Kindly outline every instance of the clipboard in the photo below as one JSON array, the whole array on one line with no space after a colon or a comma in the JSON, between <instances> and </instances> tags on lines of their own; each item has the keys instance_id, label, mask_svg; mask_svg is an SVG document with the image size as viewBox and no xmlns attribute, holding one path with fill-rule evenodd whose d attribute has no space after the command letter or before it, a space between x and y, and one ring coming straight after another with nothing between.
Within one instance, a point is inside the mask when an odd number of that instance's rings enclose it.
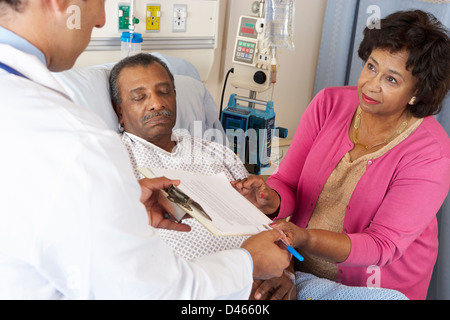
<instances>
[{"instance_id":1,"label":"clipboard","mask_svg":"<svg viewBox=\"0 0 450 320\"><path fill-rule=\"evenodd\" d=\"M161 191L173 205L174 208L178 208L179 212L182 212L183 216L178 216L181 222L182 217L187 213L200 222L208 231L217 236L251 236L252 234L239 233L235 234L228 232L223 232L215 227L212 219L203 209L200 204L196 202L189 197L180 189L172 185L171 187L166 190L161 190ZM259 230L259 232L265 230L269 230L273 229L267 225L272 221L261 212L258 209L257 220L263 224L259 226L264 230ZM300 261L304 260L303 256L299 253L283 239L280 240L286 245L286 249L295 257ZM155 176L151 170L147 168L138 168L139 172L148 178L154 178ZM252 208L256 210L252 204ZM260 219L264 216L264 220Z\"/></svg>"},{"instance_id":2,"label":"clipboard","mask_svg":"<svg viewBox=\"0 0 450 320\"><path fill-rule=\"evenodd\" d=\"M166 190L161 190L168 200L174 204L188 214L192 214L195 210L202 214L204 218L208 219L212 221L211 217L207 214L200 204L193 200L184 193L178 188L173 185ZM178 215L176 216L177 220L181 221L181 219L177 219Z\"/></svg>"},{"instance_id":3,"label":"clipboard","mask_svg":"<svg viewBox=\"0 0 450 320\"><path fill-rule=\"evenodd\" d=\"M160 190L161 193L171 202L173 210L172 216L174 217L176 221L180 223L185 215L187 214L194 218L201 217L201 221L205 219L212 221L211 217L207 214L200 204L193 200L178 188L173 185L167 189ZM154 174L147 168L143 168L141 167L137 169L144 177L149 178L156 178Z\"/></svg>"},{"instance_id":4,"label":"clipboard","mask_svg":"<svg viewBox=\"0 0 450 320\"><path fill-rule=\"evenodd\" d=\"M227 219L219 214L213 209L209 207L204 210L200 204L195 201L179 188L173 186L165 190L160 191L171 203L175 213L173 215L178 222L187 214L194 218L210 232L217 236L250 236L266 230L264 226L270 224L272 221L252 204L233 189L231 190L234 194L232 202L245 201L247 210L244 210L242 214L244 216L251 214L255 220L246 225L241 226L235 222L224 227L221 223ZM162 171L170 171L175 175L166 175L170 179L180 179L175 177L183 174L207 177L207 176L193 173L163 169L155 169L159 177L163 175L159 175ZM140 168L136 169L146 178L156 178L157 176L153 173L151 168ZM225 210L230 211L228 205ZM224 173L222 177L226 180ZM217 203L221 200L217 198ZM201 204L209 205L204 202Z\"/></svg>"}]
</instances>

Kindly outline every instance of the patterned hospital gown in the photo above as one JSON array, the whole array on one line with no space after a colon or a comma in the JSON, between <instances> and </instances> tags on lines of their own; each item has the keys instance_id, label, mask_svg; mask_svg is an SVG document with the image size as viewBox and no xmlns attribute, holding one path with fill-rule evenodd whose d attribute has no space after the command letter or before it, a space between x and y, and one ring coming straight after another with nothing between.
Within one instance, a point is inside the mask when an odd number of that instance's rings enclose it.
<instances>
[{"instance_id":1,"label":"patterned hospital gown","mask_svg":"<svg viewBox=\"0 0 450 320\"><path fill-rule=\"evenodd\" d=\"M141 180L143 176L137 171L138 167L160 168L177 170L209 175L224 172L230 181L246 178L248 173L239 158L228 148L220 144L193 137L182 130L174 130L172 140L176 141L176 147L170 153L141 138L126 132L122 135L122 141L128 149L136 178ZM247 237L241 236L219 237L212 234L194 219L187 219L182 222L191 226L191 232L180 232L162 229L158 229L161 236L178 255L190 260L220 251L240 247L242 243Z\"/></svg>"}]
</instances>

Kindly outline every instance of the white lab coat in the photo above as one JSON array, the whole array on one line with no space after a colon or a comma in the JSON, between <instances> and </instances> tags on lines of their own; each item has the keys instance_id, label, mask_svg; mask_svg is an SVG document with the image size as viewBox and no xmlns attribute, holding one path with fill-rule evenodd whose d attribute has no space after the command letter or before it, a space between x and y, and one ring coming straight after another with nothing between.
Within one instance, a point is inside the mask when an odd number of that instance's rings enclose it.
<instances>
[{"instance_id":1,"label":"white lab coat","mask_svg":"<svg viewBox=\"0 0 450 320\"><path fill-rule=\"evenodd\" d=\"M191 262L178 258L159 237L155 229L148 226L148 219L144 208L139 201L140 188L133 174L129 158L116 133L109 130L100 118L69 100L60 86L36 57L19 51L7 45L0 45L0 61L22 73L31 80L10 74L0 69L1 150L0 163L0 298L71 299L245 299L249 296L252 280L252 261L247 251L240 249L223 252Z\"/></svg>"}]
</instances>

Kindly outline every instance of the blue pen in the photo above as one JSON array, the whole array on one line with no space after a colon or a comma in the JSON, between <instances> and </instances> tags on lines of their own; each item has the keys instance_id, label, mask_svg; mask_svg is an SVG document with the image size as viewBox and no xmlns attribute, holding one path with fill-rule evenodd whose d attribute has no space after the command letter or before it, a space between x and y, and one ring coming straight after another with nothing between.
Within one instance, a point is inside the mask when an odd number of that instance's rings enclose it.
<instances>
[{"instance_id":1,"label":"blue pen","mask_svg":"<svg viewBox=\"0 0 450 320\"><path fill-rule=\"evenodd\" d=\"M287 244L287 248L288 252L289 252L296 258L300 261L304 261L304 260L303 256L296 251L292 246L288 245Z\"/></svg>"},{"instance_id":2,"label":"blue pen","mask_svg":"<svg viewBox=\"0 0 450 320\"><path fill-rule=\"evenodd\" d=\"M284 241L284 239L281 239L281 240L286 246L286 248L288 251L290 253L301 262L304 261L304 257L297 251L291 246ZM274 229L266 225L263 226L268 230L271 230Z\"/></svg>"}]
</instances>

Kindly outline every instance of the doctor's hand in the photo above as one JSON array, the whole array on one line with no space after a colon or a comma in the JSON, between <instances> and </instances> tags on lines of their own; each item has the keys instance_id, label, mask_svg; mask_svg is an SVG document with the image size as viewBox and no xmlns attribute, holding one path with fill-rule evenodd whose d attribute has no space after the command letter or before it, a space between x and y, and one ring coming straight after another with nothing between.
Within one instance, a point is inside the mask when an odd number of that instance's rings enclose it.
<instances>
[{"instance_id":1,"label":"doctor's hand","mask_svg":"<svg viewBox=\"0 0 450 320\"><path fill-rule=\"evenodd\" d=\"M231 182L232 186L245 197L253 204L264 213L268 215L272 214L277 211L281 203L280 198L277 192L276 192L267 185L262 177L258 176L249 176L248 178Z\"/></svg>"},{"instance_id":2,"label":"doctor's hand","mask_svg":"<svg viewBox=\"0 0 450 320\"><path fill-rule=\"evenodd\" d=\"M180 182L177 180L170 180L163 177L161 178L148 179L146 178L139 180L142 192L140 201L145 205L149 219L149 223L152 227L178 231L187 232L191 230L190 226L183 224L177 223L166 218L166 214L171 212L173 210L168 199L159 191L168 188L172 185L178 186Z\"/></svg>"},{"instance_id":3,"label":"doctor's hand","mask_svg":"<svg viewBox=\"0 0 450 320\"><path fill-rule=\"evenodd\" d=\"M276 277L280 277L285 269L289 266L290 259L290 255L286 249L280 248L277 242L282 239L282 233L277 230L271 230L262 232L249 238L243 243L241 247L249 252L252 256L254 269L253 272L253 277L256 279L270 279Z\"/></svg>"}]
</instances>

